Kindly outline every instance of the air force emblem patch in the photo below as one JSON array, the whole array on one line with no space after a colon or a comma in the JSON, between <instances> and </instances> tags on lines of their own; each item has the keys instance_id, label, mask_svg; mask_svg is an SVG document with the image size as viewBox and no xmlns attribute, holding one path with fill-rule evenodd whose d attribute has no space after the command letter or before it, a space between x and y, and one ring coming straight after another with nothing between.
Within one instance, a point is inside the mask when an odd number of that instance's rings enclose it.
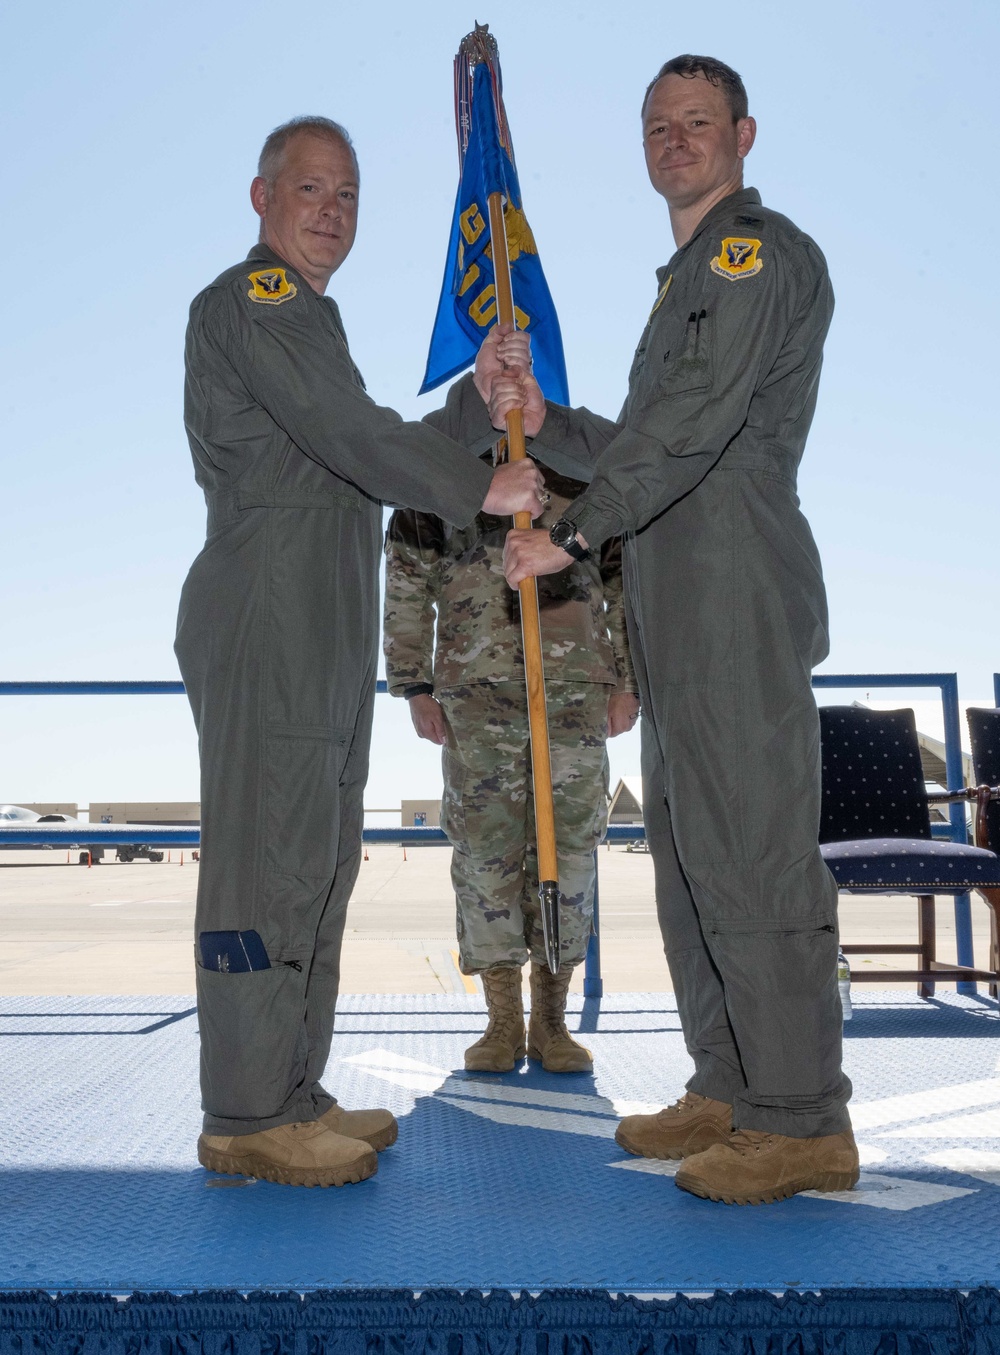
<instances>
[{"instance_id":1,"label":"air force emblem patch","mask_svg":"<svg viewBox=\"0 0 1000 1355\"><path fill-rule=\"evenodd\" d=\"M284 268L274 268L250 273L248 279L252 285L247 295L254 302L273 305L279 305L297 295L297 288L294 283L289 282Z\"/></svg>"},{"instance_id":2,"label":"air force emblem patch","mask_svg":"<svg viewBox=\"0 0 1000 1355\"><path fill-rule=\"evenodd\" d=\"M729 280L737 280L757 275L763 269L763 262L757 253L761 248L761 241L749 238L723 238L721 246L720 254L711 260L710 266L713 272Z\"/></svg>"}]
</instances>

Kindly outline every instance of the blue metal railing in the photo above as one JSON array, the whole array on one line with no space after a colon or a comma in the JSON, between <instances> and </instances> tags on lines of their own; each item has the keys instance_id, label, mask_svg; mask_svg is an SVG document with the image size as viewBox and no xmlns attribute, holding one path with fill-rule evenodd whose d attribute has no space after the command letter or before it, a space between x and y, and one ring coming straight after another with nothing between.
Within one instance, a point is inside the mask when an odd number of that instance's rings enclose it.
<instances>
[{"instance_id":1,"label":"blue metal railing","mask_svg":"<svg viewBox=\"0 0 1000 1355\"><path fill-rule=\"evenodd\" d=\"M901 688L939 688L944 713L947 789L962 789L963 778L957 674L951 673L889 674L823 674L813 676L812 685L816 689ZM0 695L184 695L184 683L176 681L120 681L0 682ZM113 838L102 834L108 845L199 846L200 836L198 829L166 828L134 833L125 828ZM367 842L418 843L443 843L448 840L440 828L364 828L363 837ZM956 896L955 905L957 963L974 964L970 895ZM600 969L599 904L595 890L594 928L587 954L584 982L584 996L601 997L603 990ZM72 839L72 830L66 829L9 830L0 828L0 844L45 845L65 844ZM955 842L968 841L964 805L949 806L950 826L944 833ZM613 825L608 828L606 841L643 840L646 834L642 825ZM975 983L958 983L959 992L975 994ZM995 700L1000 707L1000 672L994 675ZM376 693L387 694L387 682L378 680Z\"/></svg>"},{"instance_id":2,"label":"blue metal railing","mask_svg":"<svg viewBox=\"0 0 1000 1355\"><path fill-rule=\"evenodd\" d=\"M59 695L184 695L185 689L181 681L52 681L0 682L0 695L40 696ZM101 846L133 845L199 847L200 829L175 827L133 831L124 825L120 831L101 834ZM81 841L81 835L72 828L26 828L8 829L0 827L0 845L43 846L71 845ZM363 838L365 842L407 844L448 843L443 829L429 827L401 828L364 828ZM585 997L599 998L604 994L600 963L599 912L598 890L595 882L594 923L586 957L583 988ZM628 826L617 825L608 827L606 841L632 841L645 839L645 831L642 825ZM379 680L376 685L376 694L388 694L387 681Z\"/></svg>"},{"instance_id":3,"label":"blue metal railing","mask_svg":"<svg viewBox=\"0 0 1000 1355\"><path fill-rule=\"evenodd\" d=\"M181 681L154 681L136 680L132 681L50 681L0 682L0 695L23 695L27 696L58 695L158 695L164 694L185 695L185 687ZM375 686L379 694L387 693L387 683L380 679Z\"/></svg>"}]
</instances>

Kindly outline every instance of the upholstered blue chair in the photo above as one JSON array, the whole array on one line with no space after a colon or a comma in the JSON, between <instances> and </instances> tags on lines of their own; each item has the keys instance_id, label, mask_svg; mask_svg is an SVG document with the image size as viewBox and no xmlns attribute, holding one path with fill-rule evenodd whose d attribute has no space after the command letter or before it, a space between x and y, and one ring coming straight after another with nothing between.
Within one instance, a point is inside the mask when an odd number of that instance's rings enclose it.
<instances>
[{"instance_id":1,"label":"upholstered blue chair","mask_svg":"<svg viewBox=\"0 0 1000 1355\"><path fill-rule=\"evenodd\" d=\"M820 707L822 750L822 803L820 839L822 853L840 888L855 895L912 894L918 903L918 944L844 944L844 953L917 955L920 968L905 970L854 971L851 979L861 982L917 981L920 996L931 997L936 981L983 980L994 986L1000 981L1000 967L995 947L1000 900L1000 858L992 850L932 839L929 806L962 801L982 802L982 793L974 789L954 792L926 792L913 712L907 709L880 713L853 705ZM989 969L943 963L936 958L935 896L961 894L977 890L991 907L993 944ZM1000 799L1000 787L984 788L988 800Z\"/></svg>"},{"instance_id":2,"label":"upholstered blue chair","mask_svg":"<svg viewBox=\"0 0 1000 1355\"><path fill-rule=\"evenodd\" d=\"M1000 709L971 707L967 711L974 776L977 782L978 801L975 828L975 845L1000 854L1000 804L989 795L989 788L1000 783ZM993 925L991 939L991 968L1000 969L1000 929L998 925L1000 894L993 901ZM991 996L998 996L998 984L990 984Z\"/></svg>"}]
</instances>

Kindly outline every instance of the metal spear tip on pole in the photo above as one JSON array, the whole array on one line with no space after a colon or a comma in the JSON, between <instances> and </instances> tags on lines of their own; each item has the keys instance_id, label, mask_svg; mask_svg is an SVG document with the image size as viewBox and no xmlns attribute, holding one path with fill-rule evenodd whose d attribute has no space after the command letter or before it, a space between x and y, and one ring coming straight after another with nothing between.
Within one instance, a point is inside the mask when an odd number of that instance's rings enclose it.
<instances>
[{"instance_id":1,"label":"metal spear tip on pole","mask_svg":"<svg viewBox=\"0 0 1000 1355\"><path fill-rule=\"evenodd\" d=\"M543 940L548 968L553 975L558 974L560 966L559 890L557 881L548 880L540 882L539 887Z\"/></svg>"}]
</instances>

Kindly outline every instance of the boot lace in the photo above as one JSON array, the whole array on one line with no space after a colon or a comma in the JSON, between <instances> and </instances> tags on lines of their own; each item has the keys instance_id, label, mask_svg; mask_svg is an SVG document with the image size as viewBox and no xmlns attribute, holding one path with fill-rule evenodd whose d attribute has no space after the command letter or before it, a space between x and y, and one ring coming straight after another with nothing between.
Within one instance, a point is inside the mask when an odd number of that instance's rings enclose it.
<instances>
[{"instance_id":1,"label":"boot lace","mask_svg":"<svg viewBox=\"0 0 1000 1355\"><path fill-rule=\"evenodd\" d=\"M679 1100L663 1109L658 1113L660 1118L668 1118L676 1115L680 1115L697 1108L699 1098L696 1093L686 1092Z\"/></svg>"},{"instance_id":2,"label":"boot lace","mask_svg":"<svg viewBox=\"0 0 1000 1355\"><path fill-rule=\"evenodd\" d=\"M772 1142L775 1136L769 1133L758 1131L737 1129L732 1132L727 1145L744 1157L758 1153Z\"/></svg>"}]
</instances>

